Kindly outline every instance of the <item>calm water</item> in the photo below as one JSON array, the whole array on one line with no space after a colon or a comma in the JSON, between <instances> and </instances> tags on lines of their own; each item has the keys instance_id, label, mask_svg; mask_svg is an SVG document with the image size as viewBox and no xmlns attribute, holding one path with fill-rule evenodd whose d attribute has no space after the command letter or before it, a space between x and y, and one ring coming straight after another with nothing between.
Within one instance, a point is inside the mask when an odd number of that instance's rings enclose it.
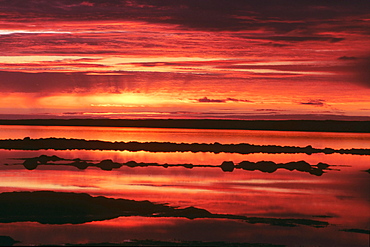
<instances>
[{"instance_id":1,"label":"calm water","mask_svg":"<svg viewBox=\"0 0 370 247\"><path fill-rule=\"evenodd\" d=\"M336 133L314 132L269 131L245 130L207 130L185 129L139 128L101 127L39 126L5 126L0 126L0 139L22 139L27 136L33 138L46 138L50 137L63 138L71 138L91 140L116 141L122 141L126 142L130 141L149 142L154 141L158 142L195 143L211 143L218 142L223 144L234 143L249 143L259 145L282 145L303 146L312 145L313 147L320 148L330 147L335 148L370 148L370 133Z\"/></svg>"},{"instance_id":2,"label":"calm water","mask_svg":"<svg viewBox=\"0 0 370 247\"><path fill-rule=\"evenodd\" d=\"M193 219L182 217L145 217L141 215L121 217L78 224L45 224L29 221L0 223L0 235L9 236L25 245L54 244L121 243L135 240L176 241L214 241L244 243L260 243L293 246L368 246L370 223L370 175L367 171L370 167L370 156L365 155L317 154L267 154L261 153L249 154L193 152L149 152L69 150L65 151L45 150L30 151L0 149L0 192L33 191L45 191L86 193L92 196L129 199L137 201L147 200L154 203L163 203L180 209L192 206L206 210L221 217L200 217ZM57 127L0 126L0 139L61 137L94 140L117 141L207 143L248 143L262 145L303 146L311 145L316 148L370 148L370 134L247 131L231 130L194 130L172 129L127 128ZM71 165L73 159L77 158L95 164L107 159L123 164L130 161L146 163L146 167L130 167L123 165L119 168L108 171L95 166L79 169ZM252 162L271 161L279 168L269 172L263 169L244 169L236 166L233 171L226 172L219 166L225 161L232 161L236 165L246 161ZM26 159L36 157L57 155L65 160L41 164L34 170L25 169L23 163ZM330 165L322 169L323 174L314 174L304 169L288 170L286 164L303 160L316 170L320 162ZM275 219L309 220L323 222L325 226L298 223L293 226L288 226ZM255 223L240 217L252 217L266 220ZM193 164L191 169L180 164Z\"/></svg>"}]
</instances>

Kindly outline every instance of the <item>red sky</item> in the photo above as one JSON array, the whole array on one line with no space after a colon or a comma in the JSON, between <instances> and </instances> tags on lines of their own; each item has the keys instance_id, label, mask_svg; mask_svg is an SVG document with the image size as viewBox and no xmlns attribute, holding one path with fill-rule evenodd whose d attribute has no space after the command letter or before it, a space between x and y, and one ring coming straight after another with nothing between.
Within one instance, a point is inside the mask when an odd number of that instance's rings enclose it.
<instances>
[{"instance_id":1,"label":"red sky","mask_svg":"<svg viewBox=\"0 0 370 247\"><path fill-rule=\"evenodd\" d=\"M0 0L0 118L98 118L219 118L242 119L348 119L359 120L370 119L370 1L362 1L284 0L280 1L266 0L253 1L245 0L163 0L159 1L151 0Z\"/></svg>"}]
</instances>

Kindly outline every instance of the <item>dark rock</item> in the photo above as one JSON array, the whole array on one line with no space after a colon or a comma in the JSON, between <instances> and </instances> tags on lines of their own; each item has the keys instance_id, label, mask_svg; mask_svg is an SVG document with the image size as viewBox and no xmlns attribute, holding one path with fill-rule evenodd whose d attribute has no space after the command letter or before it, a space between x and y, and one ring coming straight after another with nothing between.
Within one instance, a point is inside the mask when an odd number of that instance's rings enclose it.
<instances>
[{"instance_id":1,"label":"dark rock","mask_svg":"<svg viewBox=\"0 0 370 247\"><path fill-rule=\"evenodd\" d=\"M24 167L29 170L33 170L37 168L38 164L39 164L37 158L28 158L30 159L26 159L23 163Z\"/></svg>"},{"instance_id":2,"label":"dark rock","mask_svg":"<svg viewBox=\"0 0 370 247\"><path fill-rule=\"evenodd\" d=\"M235 166L233 162L231 161L224 161L221 165L221 169L225 172L231 172L233 171Z\"/></svg>"}]
</instances>

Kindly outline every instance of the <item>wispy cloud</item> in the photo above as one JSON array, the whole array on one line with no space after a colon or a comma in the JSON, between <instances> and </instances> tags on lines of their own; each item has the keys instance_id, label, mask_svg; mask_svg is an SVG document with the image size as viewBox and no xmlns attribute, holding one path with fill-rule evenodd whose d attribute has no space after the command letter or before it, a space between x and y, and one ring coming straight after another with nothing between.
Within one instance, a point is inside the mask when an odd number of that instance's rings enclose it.
<instances>
[{"instance_id":1,"label":"wispy cloud","mask_svg":"<svg viewBox=\"0 0 370 247\"><path fill-rule=\"evenodd\" d=\"M80 20L96 20L97 15L102 20L120 19L127 20L138 20L155 23L163 23L180 25L184 27L205 30L253 30L268 28L281 33L286 33L295 30L308 30L307 26L317 25L319 22L343 27L342 23L335 23L335 19L364 15L369 13L370 4L364 0L359 0L354 4L346 1L322 2L303 0L293 3L287 0L277 1L255 1L235 0L231 2L224 0L204 0L200 2L196 0L180 0L175 3L171 0L154 1L150 0L140 0L134 1L124 0L104 1L96 0L84 1L60 0L56 3L45 0L31 0L26 2L17 0L12 1L2 0L0 11L7 14L7 18L13 21L30 17L48 19L52 18L59 19Z\"/></svg>"},{"instance_id":2,"label":"wispy cloud","mask_svg":"<svg viewBox=\"0 0 370 247\"><path fill-rule=\"evenodd\" d=\"M50 112L90 112L82 107L94 105L94 111L107 111L108 106L114 108L134 106L137 112L177 112L178 116L245 118L251 114L272 115L280 110L292 116L312 114L312 106L329 108L327 103L349 115L366 115L366 112L357 109L367 109L369 104L369 63L367 58L370 26L369 17L370 1L358 0L356 4L343 0L333 2L305 0L296 1L208 0L160 0L60 0L56 1L42 0L0 0L0 91L5 98L0 102L0 112L9 113L8 105L18 105L20 109L48 109L54 107ZM141 105L141 97L152 100ZM45 99L45 95L58 95ZM78 102L71 106L70 102Z\"/></svg>"},{"instance_id":3,"label":"wispy cloud","mask_svg":"<svg viewBox=\"0 0 370 247\"><path fill-rule=\"evenodd\" d=\"M317 106L321 107L325 105L325 100L319 99L312 99L304 102L300 102L299 104L304 105L310 105Z\"/></svg>"},{"instance_id":4,"label":"wispy cloud","mask_svg":"<svg viewBox=\"0 0 370 247\"><path fill-rule=\"evenodd\" d=\"M204 103L224 103L227 101L224 99L210 99L206 97L203 97L205 98L197 99L197 102Z\"/></svg>"},{"instance_id":5,"label":"wispy cloud","mask_svg":"<svg viewBox=\"0 0 370 247\"><path fill-rule=\"evenodd\" d=\"M261 108L263 109L255 109L255 111L260 112L278 112L283 111L285 110L277 109L265 109Z\"/></svg>"},{"instance_id":6,"label":"wispy cloud","mask_svg":"<svg viewBox=\"0 0 370 247\"><path fill-rule=\"evenodd\" d=\"M337 59L342 60L355 60L359 58L352 56L351 56L342 56Z\"/></svg>"},{"instance_id":7,"label":"wispy cloud","mask_svg":"<svg viewBox=\"0 0 370 247\"><path fill-rule=\"evenodd\" d=\"M219 99L211 99L207 97L205 97L195 100L200 103L225 103L229 101L234 102L251 102L250 100L246 100L233 98Z\"/></svg>"}]
</instances>

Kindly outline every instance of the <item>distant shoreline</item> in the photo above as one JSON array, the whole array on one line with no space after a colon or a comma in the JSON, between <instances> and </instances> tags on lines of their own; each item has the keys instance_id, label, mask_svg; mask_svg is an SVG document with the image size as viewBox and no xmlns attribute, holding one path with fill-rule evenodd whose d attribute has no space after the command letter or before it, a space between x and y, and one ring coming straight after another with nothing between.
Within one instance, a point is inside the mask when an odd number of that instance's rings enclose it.
<instances>
[{"instance_id":1,"label":"distant shoreline","mask_svg":"<svg viewBox=\"0 0 370 247\"><path fill-rule=\"evenodd\" d=\"M305 154L321 153L330 154L335 153L361 155L370 155L370 149L333 149L328 147L323 149L313 147L309 145L304 147L271 145L257 145L246 143L232 144L208 143L184 143L162 142L114 142L95 140L56 138L53 137L49 138L30 139L30 137L26 137L23 139L12 139L0 140L0 149L15 150L46 150L50 149L57 150L104 150L137 151L162 152L192 152L231 153L247 154L254 153L272 153L276 154L283 153L307 153Z\"/></svg>"},{"instance_id":2,"label":"distant shoreline","mask_svg":"<svg viewBox=\"0 0 370 247\"><path fill-rule=\"evenodd\" d=\"M0 125L14 125L37 126L80 126L103 127L132 127L155 128L170 128L193 129L217 129L240 130L255 130L278 131L295 131L318 132L337 132L360 133L370 133L370 121L348 121L326 120L227 120L205 119L24 119L22 120L0 120Z\"/></svg>"}]
</instances>

